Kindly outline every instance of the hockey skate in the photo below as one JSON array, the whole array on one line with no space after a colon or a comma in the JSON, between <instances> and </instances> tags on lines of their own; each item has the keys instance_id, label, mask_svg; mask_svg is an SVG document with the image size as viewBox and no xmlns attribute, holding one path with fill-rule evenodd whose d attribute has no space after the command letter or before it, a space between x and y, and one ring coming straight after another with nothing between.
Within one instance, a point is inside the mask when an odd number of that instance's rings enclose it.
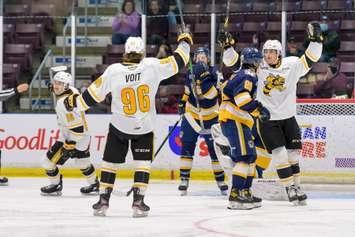
<instances>
[{"instance_id":1,"label":"hockey skate","mask_svg":"<svg viewBox=\"0 0 355 237\"><path fill-rule=\"evenodd\" d=\"M5 177L0 177L0 186L7 186L8 184L8 179Z\"/></svg>"},{"instance_id":2,"label":"hockey skate","mask_svg":"<svg viewBox=\"0 0 355 237\"><path fill-rule=\"evenodd\" d=\"M41 195L46 196L60 196L62 195L62 191L61 193L63 187L62 182L62 175L60 175L60 180L58 184L52 184L45 186L41 188Z\"/></svg>"},{"instance_id":3,"label":"hockey skate","mask_svg":"<svg viewBox=\"0 0 355 237\"><path fill-rule=\"evenodd\" d=\"M181 182L179 186L178 185L178 189L181 193L180 194L181 196L185 196L187 195L187 191L189 184L189 180L187 179L181 179Z\"/></svg>"},{"instance_id":4,"label":"hockey skate","mask_svg":"<svg viewBox=\"0 0 355 237\"><path fill-rule=\"evenodd\" d=\"M222 195L226 196L228 193L228 186L224 181L220 181L216 183L218 184L217 185L220 190Z\"/></svg>"},{"instance_id":5,"label":"hockey skate","mask_svg":"<svg viewBox=\"0 0 355 237\"><path fill-rule=\"evenodd\" d=\"M109 208L109 201L112 190L112 188L106 188L105 191L105 193L100 194L100 198L99 201L92 206L94 210L93 215L96 216L106 216L107 209Z\"/></svg>"},{"instance_id":6,"label":"hockey skate","mask_svg":"<svg viewBox=\"0 0 355 237\"><path fill-rule=\"evenodd\" d=\"M307 205L306 199L307 201L307 195L301 190L300 186L296 186L296 193L298 200L298 205L303 206Z\"/></svg>"},{"instance_id":7,"label":"hockey skate","mask_svg":"<svg viewBox=\"0 0 355 237\"><path fill-rule=\"evenodd\" d=\"M246 189L246 191L245 191L247 196L252 199L254 206L254 208L258 208L262 206L262 199L253 195L250 189Z\"/></svg>"},{"instance_id":8,"label":"hockey skate","mask_svg":"<svg viewBox=\"0 0 355 237\"><path fill-rule=\"evenodd\" d=\"M99 192L99 181L96 179L94 184L91 184L87 186L82 187L80 190L81 193L85 195L97 195Z\"/></svg>"},{"instance_id":9,"label":"hockey skate","mask_svg":"<svg viewBox=\"0 0 355 237\"><path fill-rule=\"evenodd\" d=\"M254 204L252 198L247 194L247 190L240 190L232 189L229 198L229 204L227 208L233 210L249 210L254 208Z\"/></svg>"},{"instance_id":10,"label":"hockey skate","mask_svg":"<svg viewBox=\"0 0 355 237\"><path fill-rule=\"evenodd\" d=\"M132 202L133 216L134 218L143 217L147 217L150 210L150 207L145 204L143 198L144 200L144 195L141 195L138 187L132 187L130 191L127 192L127 196L129 196L132 191L133 193L133 204Z\"/></svg>"},{"instance_id":11,"label":"hockey skate","mask_svg":"<svg viewBox=\"0 0 355 237\"><path fill-rule=\"evenodd\" d=\"M298 205L298 200L297 191L296 191L297 189L295 185L290 185L292 186L286 187L286 191L288 196L289 201L293 204L296 205Z\"/></svg>"}]
</instances>

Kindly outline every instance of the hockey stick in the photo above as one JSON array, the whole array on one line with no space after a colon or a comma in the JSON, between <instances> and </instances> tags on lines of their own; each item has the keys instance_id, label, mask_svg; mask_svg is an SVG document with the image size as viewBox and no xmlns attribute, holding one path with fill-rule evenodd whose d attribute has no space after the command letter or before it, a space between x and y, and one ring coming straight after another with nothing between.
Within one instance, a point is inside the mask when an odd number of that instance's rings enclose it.
<instances>
[{"instance_id":1,"label":"hockey stick","mask_svg":"<svg viewBox=\"0 0 355 237\"><path fill-rule=\"evenodd\" d=\"M202 129L200 132L200 134L210 134L210 132L206 130L204 124L202 116L200 113L201 110L199 100L197 95L196 86L196 82L195 77L193 71L191 58L189 58L188 66L188 70L190 71L191 80L192 90L193 94L196 99L196 106L198 111L199 121L200 125ZM182 27L182 31L185 32L186 30L186 26L183 17L181 2L180 0L176 0L176 3L178 7L180 19Z\"/></svg>"},{"instance_id":2,"label":"hockey stick","mask_svg":"<svg viewBox=\"0 0 355 237\"><path fill-rule=\"evenodd\" d=\"M161 144L158 148L154 155L154 159L156 157L166 142L172 133L175 129L182 118L184 116L180 116L180 117L175 123L172 128L169 132L167 136L166 136Z\"/></svg>"}]
</instances>

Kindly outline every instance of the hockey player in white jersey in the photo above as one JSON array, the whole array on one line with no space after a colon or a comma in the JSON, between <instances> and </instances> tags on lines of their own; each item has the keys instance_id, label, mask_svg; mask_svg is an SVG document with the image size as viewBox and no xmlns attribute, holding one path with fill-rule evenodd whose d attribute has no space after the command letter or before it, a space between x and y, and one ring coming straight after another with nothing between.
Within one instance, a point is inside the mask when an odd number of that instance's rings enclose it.
<instances>
[{"instance_id":1,"label":"hockey player in white jersey","mask_svg":"<svg viewBox=\"0 0 355 237\"><path fill-rule=\"evenodd\" d=\"M174 75L186 65L189 60L190 46L192 43L192 36L188 33L183 33L178 36L178 46L173 55L163 59L151 58L144 58L144 45L141 37L130 37L125 44L125 53L123 57L123 63L118 63L110 65L101 76L97 79L80 95L74 95L68 98L66 102L68 111L75 110L84 111L93 105L103 100L107 94L111 92L112 96L112 116L111 120L101 168L100 193L100 198L98 202L93 205L94 215L105 216L109 203L110 196L113 189L117 171L120 164L125 163L125 159L129 148L129 141L131 141L131 149L135 166L134 183L131 190L126 194L128 195L133 191L133 217L142 217L147 216L150 209L143 201L149 180L150 168L153 157L153 130L156 118L155 97L160 82Z\"/></svg>"},{"instance_id":2,"label":"hockey player in white jersey","mask_svg":"<svg viewBox=\"0 0 355 237\"><path fill-rule=\"evenodd\" d=\"M263 51L264 59L257 72L258 79L257 94L257 100L261 102L270 112L271 118L269 122L260 123L260 130L261 136L268 151L272 153L272 157L280 180L286 189L288 195L289 201L297 205L305 205L307 197L300 187L299 148L300 150L302 145L299 127L295 118L296 112L296 95L297 83L300 77L306 74L310 69L313 63L318 61L322 52L322 41L323 39L319 23L315 22L310 22L307 26L307 33L310 43L304 54L300 57L289 57L281 58L282 48L280 41L274 40L270 40L266 41L263 47ZM233 61L236 51L231 47L224 51L223 60L227 66L233 66Z\"/></svg>"},{"instance_id":3,"label":"hockey player in white jersey","mask_svg":"<svg viewBox=\"0 0 355 237\"><path fill-rule=\"evenodd\" d=\"M50 89L54 94L57 99L55 109L57 116L57 121L60 132L60 137L52 146L43 159L42 164L50 181L50 184L41 188L41 195L60 195L63 187L62 176L59 171L58 165L63 165L69 158L74 159L81 172L86 178L88 185L81 188L80 191L83 194L98 194L99 184L98 180L96 176L95 169L90 160L90 154L89 150L91 137L88 130L85 112L67 111L63 103L65 98L73 94L79 94L78 90L70 85L72 84L72 75L64 71L59 71L54 75Z\"/></svg>"}]
</instances>

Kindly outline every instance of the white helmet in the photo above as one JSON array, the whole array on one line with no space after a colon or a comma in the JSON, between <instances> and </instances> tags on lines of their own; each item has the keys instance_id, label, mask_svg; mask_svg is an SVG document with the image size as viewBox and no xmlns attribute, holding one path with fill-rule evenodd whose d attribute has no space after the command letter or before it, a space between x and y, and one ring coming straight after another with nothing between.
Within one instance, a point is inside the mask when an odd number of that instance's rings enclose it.
<instances>
[{"instance_id":1,"label":"white helmet","mask_svg":"<svg viewBox=\"0 0 355 237\"><path fill-rule=\"evenodd\" d=\"M276 50L280 56L282 52L282 46L280 42L281 41L275 40L268 40L264 43L263 48L263 52L264 54L264 50L269 49Z\"/></svg>"},{"instance_id":2,"label":"white helmet","mask_svg":"<svg viewBox=\"0 0 355 237\"><path fill-rule=\"evenodd\" d=\"M126 42L125 45L125 52L126 54L131 53L136 53L143 54L144 52L144 45L143 41L141 37L129 37Z\"/></svg>"},{"instance_id":3,"label":"white helmet","mask_svg":"<svg viewBox=\"0 0 355 237\"><path fill-rule=\"evenodd\" d=\"M53 78L53 81L57 81L62 82L65 84L63 85L68 85L68 86L72 84L72 78L71 74L64 71L59 71L61 72L56 73Z\"/></svg>"}]
</instances>

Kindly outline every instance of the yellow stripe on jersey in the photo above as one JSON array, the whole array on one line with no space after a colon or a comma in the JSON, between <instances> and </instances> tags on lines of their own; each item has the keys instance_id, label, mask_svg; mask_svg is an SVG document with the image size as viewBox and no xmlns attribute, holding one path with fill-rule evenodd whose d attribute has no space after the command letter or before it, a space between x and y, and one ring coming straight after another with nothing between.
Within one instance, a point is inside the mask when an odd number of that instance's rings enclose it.
<instances>
[{"instance_id":1,"label":"yellow stripe on jersey","mask_svg":"<svg viewBox=\"0 0 355 237\"><path fill-rule=\"evenodd\" d=\"M247 92L243 92L239 94L234 97L234 99L238 107L242 107L244 105L248 103L252 100L249 93Z\"/></svg>"},{"instance_id":2,"label":"yellow stripe on jersey","mask_svg":"<svg viewBox=\"0 0 355 237\"><path fill-rule=\"evenodd\" d=\"M307 61L305 57L305 55L302 55L300 59L303 65L307 72L309 69L310 69L308 65Z\"/></svg>"},{"instance_id":3,"label":"yellow stripe on jersey","mask_svg":"<svg viewBox=\"0 0 355 237\"><path fill-rule=\"evenodd\" d=\"M213 86L204 94L203 93L203 97L208 99L212 99L216 97L217 95L218 97L218 92L216 88Z\"/></svg>"},{"instance_id":4,"label":"yellow stripe on jersey","mask_svg":"<svg viewBox=\"0 0 355 237\"><path fill-rule=\"evenodd\" d=\"M88 129L87 121L85 116L85 112L81 112L81 116L85 131L89 130Z\"/></svg>"},{"instance_id":5,"label":"yellow stripe on jersey","mask_svg":"<svg viewBox=\"0 0 355 237\"><path fill-rule=\"evenodd\" d=\"M309 48L307 48L307 51L306 49L305 54L311 61L316 62L318 61L317 57L313 54Z\"/></svg>"},{"instance_id":6,"label":"yellow stripe on jersey","mask_svg":"<svg viewBox=\"0 0 355 237\"><path fill-rule=\"evenodd\" d=\"M248 154L246 152L246 146L244 137L244 133L242 125L237 121L235 121L236 126L238 131L239 141L241 150L241 154L244 155Z\"/></svg>"},{"instance_id":7,"label":"yellow stripe on jersey","mask_svg":"<svg viewBox=\"0 0 355 237\"><path fill-rule=\"evenodd\" d=\"M89 86L88 89L88 91L92 98L98 103L102 102L101 101L99 97L91 87L93 86Z\"/></svg>"},{"instance_id":8,"label":"yellow stripe on jersey","mask_svg":"<svg viewBox=\"0 0 355 237\"><path fill-rule=\"evenodd\" d=\"M238 108L236 105L229 101L223 101L220 107L219 114L219 120L222 121L226 122L228 119L237 121L243 124L244 124L250 128L252 128L254 121L252 117L249 113Z\"/></svg>"},{"instance_id":9,"label":"yellow stripe on jersey","mask_svg":"<svg viewBox=\"0 0 355 237\"><path fill-rule=\"evenodd\" d=\"M171 65L172 63L174 74L178 73L178 66L174 57L172 56L169 57L169 58Z\"/></svg>"},{"instance_id":10,"label":"yellow stripe on jersey","mask_svg":"<svg viewBox=\"0 0 355 237\"><path fill-rule=\"evenodd\" d=\"M186 55L184 51L178 48L174 51L179 54L183 60L185 65L188 63L189 59L188 55Z\"/></svg>"},{"instance_id":11,"label":"yellow stripe on jersey","mask_svg":"<svg viewBox=\"0 0 355 237\"><path fill-rule=\"evenodd\" d=\"M235 64L238 60L239 56L240 55L236 52L234 56L231 61L230 65L232 66L235 65Z\"/></svg>"},{"instance_id":12,"label":"yellow stripe on jersey","mask_svg":"<svg viewBox=\"0 0 355 237\"><path fill-rule=\"evenodd\" d=\"M82 97L82 95L81 95L77 98L79 98L79 103L80 101L81 107L82 107L86 110L90 108L89 107L85 102Z\"/></svg>"}]
</instances>

